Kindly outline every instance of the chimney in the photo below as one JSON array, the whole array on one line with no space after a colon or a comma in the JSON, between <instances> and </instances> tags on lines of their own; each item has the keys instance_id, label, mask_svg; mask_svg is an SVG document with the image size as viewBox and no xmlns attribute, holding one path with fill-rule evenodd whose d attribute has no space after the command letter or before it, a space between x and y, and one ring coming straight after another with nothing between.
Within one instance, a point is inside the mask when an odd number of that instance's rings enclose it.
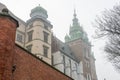
<instances>
[{"instance_id":1,"label":"chimney","mask_svg":"<svg viewBox=\"0 0 120 80\"><path fill-rule=\"evenodd\" d=\"M13 65L14 54L15 50L14 52L15 47L14 49L15 45L15 39L16 29L18 26L18 21L16 20L7 13L9 13L8 9L4 8L0 14L0 80L12 80L12 68L14 64Z\"/></svg>"}]
</instances>

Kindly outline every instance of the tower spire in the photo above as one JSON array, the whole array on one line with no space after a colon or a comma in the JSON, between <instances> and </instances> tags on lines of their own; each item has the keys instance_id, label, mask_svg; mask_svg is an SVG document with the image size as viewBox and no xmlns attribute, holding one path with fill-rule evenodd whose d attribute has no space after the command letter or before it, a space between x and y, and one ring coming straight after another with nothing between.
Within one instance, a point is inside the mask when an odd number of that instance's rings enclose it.
<instances>
[{"instance_id":1,"label":"tower spire","mask_svg":"<svg viewBox=\"0 0 120 80\"><path fill-rule=\"evenodd\" d=\"M77 15L76 14L76 9L74 7L74 17L75 19Z\"/></svg>"}]
</instances>

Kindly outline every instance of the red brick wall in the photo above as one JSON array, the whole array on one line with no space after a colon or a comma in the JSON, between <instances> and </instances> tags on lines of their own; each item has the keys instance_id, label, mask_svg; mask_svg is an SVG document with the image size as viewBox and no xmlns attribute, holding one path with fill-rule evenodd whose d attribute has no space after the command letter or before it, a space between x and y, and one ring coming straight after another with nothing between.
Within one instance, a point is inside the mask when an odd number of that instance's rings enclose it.
<instances>
[{"instance_id":1,"label":"red brick wall","mask_svg":"<svg viewBox=\"0 0 120 80\"><path fill-rule=\"evenodd\" d=\"M20 48L18 47L16 47L15 50L16 53L14 57L14 65L16 65L16 69L14 73L13 74L14 80L72 80L72 79L68 77L56 70L55 69L44 62L38 59L36 59L38 58L32 55L33 54L28 53Z\"/></svg>"},{"instance_id":2,"label":"red brick wall","mask_svg":"<svg viewBox=\"0 0 120 80\"><path fill-rule=\"evenodd\" d=\"M12 77L12 71L13 57L14 53L13 55L14 51L15 43L14 44L15 40L16 25L17 27L16 23L18 23L14 21L10 16L2 14L0 14L0 80L10 80L12 79L11 75Z\"/></svg>"}]
</instances>

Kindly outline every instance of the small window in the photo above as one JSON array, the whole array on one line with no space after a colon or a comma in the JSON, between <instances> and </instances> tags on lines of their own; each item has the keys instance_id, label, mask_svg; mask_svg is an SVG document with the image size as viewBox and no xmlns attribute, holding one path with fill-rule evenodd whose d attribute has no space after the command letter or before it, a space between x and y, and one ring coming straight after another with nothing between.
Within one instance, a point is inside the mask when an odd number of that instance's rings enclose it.
<instances>
[{"instance_id":1,"label":"small window","mask_svg":"<svg viewBox=\"0 0 120 80\"><path fill-rule=\"evenodd\" d=\"M46 25L44 25L44 27L47 31L48 30L48 26Z\"/></svg>"},{"instance_id":2,"label":"small window","mask_svg":"<svg viewBox=\"0 0 120 80\"><path fill-rule=\"evenodd\" d=\"M46 46L43 46L43 52L45 57L48 57L48 49L50 49Z\"/></svg>"},{"instance_id":3,"label":"small window","mask_svg":"<svg viewBox=\"0 0 120 80\"><path fill-rule=\"evenodd\" d=\"M84 53L86 58L89 58L89 50L85 48L84 49Z\"/></svg>"},{"instance_id":4,"label":"small window","mask_svg":"<svg viewBox=\"0 0 120 80\"><path fill-rule=\"evenodd\" d=\"M44 31L43 34L44 32L44 42L48 43L48 36L49 34L48 33Z\"/></svg>"},{"instance_id":5,"label":"small window","mask_svg":"<svg viewBox=\"0 0 120 80\"><path fill-rule=\"evenodd\" d=\"M64 71L63 71L65 74L65 56L63 54L63 59Z\"/></svg>"},{"instance_id":6,"label":"small window","mask_svg":"<svg viewBox=\"0 0 120 80\"><path fill-rule=\"evenodd\" d=\"M31 24L30 23L29 28L32 28L33 26L33 24Z\"/></svg>"},{"instance_id":7,"label":"small window","mask_svg":"<svg viewBox=\"0 0 120 80\"><path fill-rule=\"evenodd\" d=\"M31 52L32 46L33 45L29 45L26 47L29 52Z\"/></svg>"},{"instance_id":8,"label":"small window","mask_svg":"<svg viewBox=\"0 0 120 80\"><path fill-rule=\"evenodd\" d=\"M71 69L71 60L69 58L69 65Z\"/></svg>"},{"instance_id":9,"label":"small window","mask_svg":"<svg viewBox=\"0 0 120 80\"><path fill-rule=\"evenodd\" d=\"M75 68L77 71L77 63L75 63Z\"/></svg>"},{"instance_id":10,"label":"small window","mask_svg":"<svg viewBox=\"0 0 120 80\"><path fill-rule=\"evenodd\" d=\"M28 32L28 41L32 41L32 39L33 31L29 31L31 32Z\"/></svg>"},{"instance_id":11,"label":"small window","mask_svg":"<svg viewBox=\"0 0 120 80\"><path fill-rule=\"evenodd\" d=\"M87 66L89 69L90 64L88 60L87 62Z\"/></svg>"},{"instance_id":12,"label":"small window","mask_svg":"<svg viewBox=\"0 0 120 80\"><path fill-rule=\"evenodd\" d=\"M91 78L90 74L87 74L87 80L91 80Z\"/></svg>"},{"instance_id":13,"label":"small window","mask_svg":"<svg viewBox=\"0 0 120 80\"><path fill-rule=\"evenodd\" d=\"M17 40L18 42L22 42L22 38L23 38L21 34L17 34Z\"/></svg>"}]
</instances>

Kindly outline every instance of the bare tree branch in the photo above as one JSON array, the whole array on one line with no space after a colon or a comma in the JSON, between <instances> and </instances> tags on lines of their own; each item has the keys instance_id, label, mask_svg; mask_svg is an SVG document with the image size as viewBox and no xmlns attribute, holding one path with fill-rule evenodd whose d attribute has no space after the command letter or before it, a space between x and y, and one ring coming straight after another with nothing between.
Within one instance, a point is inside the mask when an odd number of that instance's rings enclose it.
<instances>
[{"instance_id":1,"label":"bare tree branch","mask_svg":"<svg viewBox=\"0 0 120 80\"><path fill-rule=\"evenodd\" d=\"M96 17L94 26L97 28L96 31L96 36L99 38L107 36L108 40L108 41L105 46L104 49L105 53L106 52L108 60L113 63L113 64L118 71L120 71L120 5L117 5L112 8L114 9L106 10L102 13L102 17L98 17L98 16Z\"/></svg>"}]
</instances>

